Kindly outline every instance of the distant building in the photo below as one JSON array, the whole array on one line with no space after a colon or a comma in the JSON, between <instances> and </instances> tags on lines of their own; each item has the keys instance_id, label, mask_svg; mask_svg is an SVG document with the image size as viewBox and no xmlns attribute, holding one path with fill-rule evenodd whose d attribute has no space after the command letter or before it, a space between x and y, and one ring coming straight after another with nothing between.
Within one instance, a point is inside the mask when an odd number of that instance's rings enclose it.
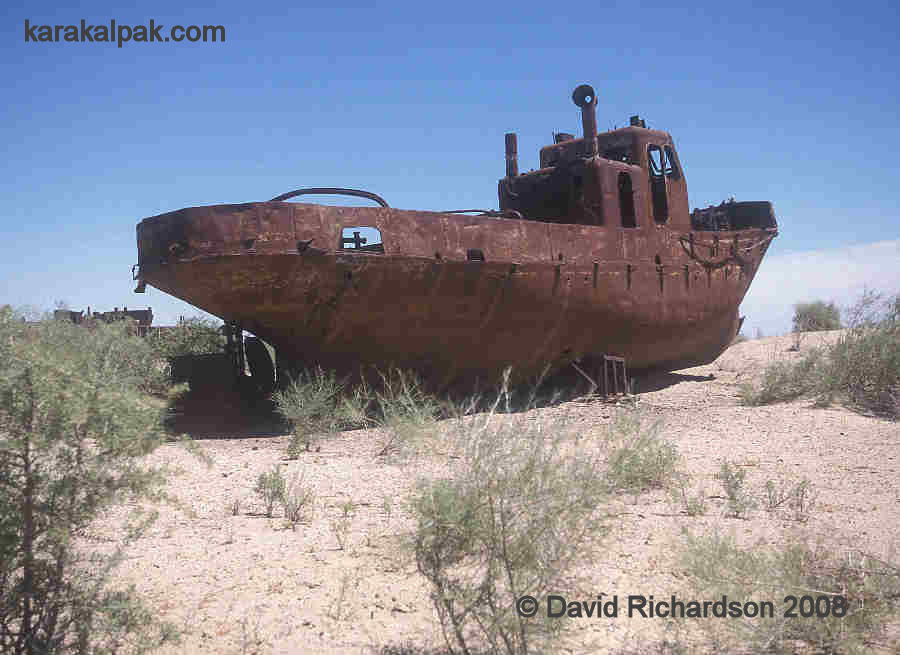
<instances>
[{"instance_id":1,"label":"distant building","mask_svg":"<svg viewBox=\"0 0 900 655\"><path fill-rule=\"evenodd\" d=\"M73 323L78 324L82 323L84 316L84 312L82 311L78 312L66 309L58 309L53 312L55 320L71 321Z\"/></svg>"},{"instance_id":2,"label":"distant building","mask_svg":"<svg viewBox=\"0 0 900 655\"><path fill-rule=\"evenodd\" d=\"M145 310L129 310L126 306L120 311L117 306L112 312L95 312L92 316L90 313L90 308L88 308L89 317L98 320L109 323L127 318L130 318L136 321L139 327L146 328L152 325L153 318L152 307Z\"/></svg>"},{"instance_id":3,"label":"distant building","mask_svg":"<svg viewBox=\"0 0 900 655\"><path fill-rule=\"evenodd\" d=\"M53 312L55 320L69 321L75 324L82 324L89 325L97 322L112 323L130 318L137 324L134 326L136 335L156 339L164 337L177 331L180 325L186 322L185 316L180 316L177 326L154 326L152 308L141 310L129 310L126 306L121 309L115 307L112 311L104 312L92 312L90 307L83 311L74 311L66 309L58 309ZM224 333L225 326L219 329Z\"/></svg>"},{"instance_id":4,"label":"distant building","mask_svg":"<svg viewBox=\"0 0 900 655\"><path fill-rule=\"evenodd\" d=\"M126 319L133 319L137 324L137 331L139 335L144 336L148 333L153 321L153 313L150 307L144 310L130 310L125 306L121 310L116 306L113 311L105 312L92 312L89 306L86 311L74 311L66 309L60 309L54 310L54 318L58 320L69 321L75 324L81 324L92 321L100 321L106 323L111 323Z\"/></svg>"}]
</instances>

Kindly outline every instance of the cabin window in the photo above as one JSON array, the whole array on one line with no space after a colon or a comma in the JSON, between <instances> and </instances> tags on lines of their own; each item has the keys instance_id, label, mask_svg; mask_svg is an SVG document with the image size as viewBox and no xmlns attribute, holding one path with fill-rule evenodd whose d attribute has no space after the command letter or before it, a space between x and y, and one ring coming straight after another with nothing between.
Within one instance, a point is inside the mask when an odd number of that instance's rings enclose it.
<instances>
[{"instance_id":1,"label":"cabin window","mask_svg":"<svg viewBox=\"0 0 900 655\"><path fill-rule=\"evenodd\" d=\"M668 219L668 210L666 188L664 170L663 151L658 145L650 145L648 148L648 156L650 183L650 187L652 202L652 209L654 220L658 223L665 223Z\"/></svg>"},{"instance_id":2,"label":"cabin window","mask_svg":"<svg viewBox=\"0 0 900 655\"><path fill-rule=\"evenodd\" d=\"M339 250L348 251L372 253L385 253L380 231L372 227L363 226L359 227L343 227Z\"/></svg>"},{"instance_id":3,"label":"cabin window","mask_svg":"<svg viewBox=\"0 0 900 655\"><path fill-rule=\"evenodd\" d=\"M651 175L658 177L663 175L663 168L662 151L659 146L653 145L648 147L648 156Z\"/></svg>"},{"instance_id":4,"label":"cabin window","mask_svg":"<svg viewBox=\"0 0 900 655\"><path fill-rule=\"evenodd\" d=\"M618 175L618 182L619 202L622 227L631 228L636 227L636 219L632 183L630 174L623 172Z\"/></svg>"},{"instance_id":5,"label":"cabin window","mask_svg":"<svg viewBox=\"0 0 900 655\"><path fill-rule=\"evenodd\" d=\"M680 175L672 147L668 146L664 146L664 172L666 176L675 179L679 179Z\"/></svg>"}]
</instances>

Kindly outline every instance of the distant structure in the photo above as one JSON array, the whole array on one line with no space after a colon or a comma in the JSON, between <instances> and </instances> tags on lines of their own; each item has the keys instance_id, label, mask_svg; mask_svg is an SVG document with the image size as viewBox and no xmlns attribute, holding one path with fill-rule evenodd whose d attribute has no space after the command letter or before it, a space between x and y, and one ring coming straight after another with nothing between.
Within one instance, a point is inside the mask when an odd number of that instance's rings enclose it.
<instances>
[{"instance_id":1,"label":"distant structure","mask_svg":"<svg viewBox=\"0 0 900 655\"><path fill-rule=\"evenodd\" d=\"M135 320L140 328L148 328L152 325L153 317L152 308L149 307L145 310L130 310L126 307L123 307L121 312L117 306L112 312L102 312L94 313L92 318L108 323L110 323L128 318ZM90 307L88 311L90 316Z\"/></svg>"},{"instance_id":2,"label":"distant structure","mask_svg":"<svg viewBox=\"0 0 900 655\"><path fill-rule=\"evenodd\" d=\"M58 309L53 312L55 320L69 321L75 324L89 325L97 322L112 323L126 319L133 319L136 323L135 328L137 336L156 338L160 337L178 329L178 326L186 321L185 315L179 316L178 325L156 326L152 325L153 321L153 313L150 307L144 310L130 310L125 306L121 310L116 306L112 311L104 312L92 312L90 305L86 310L76 311L65 309Z\"/></svg>"},{"instance_id":3,"label":"distant structure","mask_svg":"<svg viewBox=\"0 0 900 655\"><path fill-rule=\"evenodd\" d=\"M103 312L92 312L89 306L86 311L76 311L65 309L54 310L54 318L58 320L69 321L76 324L81 324L93 321L100 321L106 323L111 323L130 318L137 323L137 331L140 336L146 336L150 330L153 320L153 313L150 307L144 310L130 310L125 306L121 310L116 306L113 311Z\"/></svg>"},{"instance_id":4,"label":"distant structure","mask_svg":"<svg viewBox=\"0 0 900 655\"><path fill-rule=\"evenodd\" d=\"M82 323L84 319L84 312L82 311L78 312L65 309L58 309L53 312L55 320L61 320L65 321L67 320L73 323L78 324Z\"/></svg>"}]
</instances>

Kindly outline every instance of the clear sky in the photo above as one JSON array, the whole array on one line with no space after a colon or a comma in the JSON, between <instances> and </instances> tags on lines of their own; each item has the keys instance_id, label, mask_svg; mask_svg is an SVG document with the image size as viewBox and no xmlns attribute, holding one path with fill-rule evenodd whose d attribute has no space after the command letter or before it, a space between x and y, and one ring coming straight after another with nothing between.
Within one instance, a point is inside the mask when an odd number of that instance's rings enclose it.
<instances>
[{"instance_id":1,"label":"clear sky","mask_svg":"<svg viewBox=\"0 0 900 655\"><path fill-rule=\"evenodd\" d=\"M900 284L900 2L709 3L686 10L663 3L508 3L492 2L340 4L175 3L164 0L129 9L102 2L79 4L12 1L0 26L0 139L7 153L0 163L0 301L49 309L60 299L75 309L152 306L159 325L196 311L152 288L135 296L129 268L136 262L135 225L141 218L187 206L265 200L299 186L343 186L374 190L396 207L430 209L497 207L496 180L504 174L503 134L518 132L521 169L537 168L537 150L557 131L580 132L579 110L569 100L573 87L585 81L597 88L599 129L623 125L633 113L673 135L687 178L692 208L727 199L773 201L781 230L742 307L748 335L789 331L792 303L818 298L846 303L864 285L894 293ZM26 43L26 19L31 25L78 24L91 24L164 25L223 25L225 43Z\"/></svg>"}]
</instances>

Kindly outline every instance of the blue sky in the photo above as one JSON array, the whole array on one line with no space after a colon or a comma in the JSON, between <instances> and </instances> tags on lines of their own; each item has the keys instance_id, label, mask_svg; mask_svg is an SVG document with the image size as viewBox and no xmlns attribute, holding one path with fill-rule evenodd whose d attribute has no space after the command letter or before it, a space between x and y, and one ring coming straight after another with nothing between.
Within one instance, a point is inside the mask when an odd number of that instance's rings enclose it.
<instances>
[{"instance_id":1,"label":"blue sky","mask_svg":"<svg viewBox=\"0 0 900 655\"><path fill-rule=\"evenodd\" d=\"M143 296L133 294L130 267L136 262L135 225L141 218L186 206L263 200L301 186L348 186L376 191L396 207L431 209L496 207L496 179L504 174L503 133L518 132L521 169L537 168L537 151L557 131L580 132L580 114L569 98L574 86L585 81L597 88L599 128L622 126L635 113L672 134L687 176L691 207L713 205L726 198L773 201L782 228L743 305L748 335L789 331L792 303L818 298L846 303L863 287L900 291L900 7L895 3L710 3L690 9L647 3L404 3L301 5L156 2L139 8L13 1L0 28L3 103L0 107L0 139L7 149L0 165L0 302L49 308L62 299L74 308L153 307L157 323L165 324L196 311L152 288ZM34 43L25 41L25 19L32 24L147 24L224 25L226 43Z\"/></svg>"}]
</instances>

